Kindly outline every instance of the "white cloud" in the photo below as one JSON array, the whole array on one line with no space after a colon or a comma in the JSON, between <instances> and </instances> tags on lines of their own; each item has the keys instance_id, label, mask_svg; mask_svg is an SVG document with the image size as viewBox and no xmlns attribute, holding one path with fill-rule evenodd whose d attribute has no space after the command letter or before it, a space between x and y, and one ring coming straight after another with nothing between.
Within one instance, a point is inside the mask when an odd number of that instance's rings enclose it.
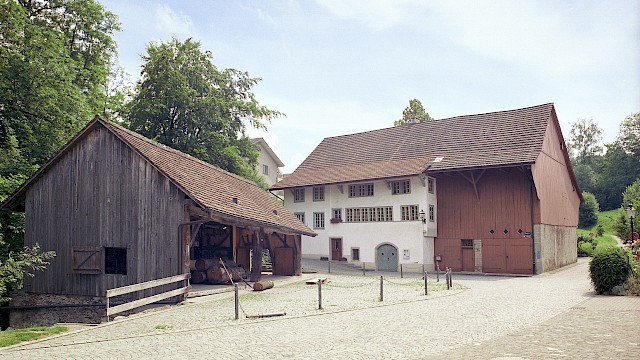
<instances>
[{"instance_id":1,"label":"white cloud","mask_svg":"<svg viewBox=\"0 0 640 360\"><path fill-rule=\"evenodd\" d=\"M155 12L157 30L166 33L185 36L189 36L196 33L195 27L190 17L184 13L175 11L168 5L164 4L156 7Z\"/></svg>"},{"instance_id":2,"label":"white cloud","mask_svg":"<svg viewBox=\"0 0 640 360\"><path fill-rule=\"evenodd\" d=\"M376 30L382 30L393 26L403 22L411 12L409 5L417 3L415 1L399 0L395 1L375 0L362 1L358 0L318 0L317 2L335 15L342 18L357 20Z\"/></svg>"}]
</instances>

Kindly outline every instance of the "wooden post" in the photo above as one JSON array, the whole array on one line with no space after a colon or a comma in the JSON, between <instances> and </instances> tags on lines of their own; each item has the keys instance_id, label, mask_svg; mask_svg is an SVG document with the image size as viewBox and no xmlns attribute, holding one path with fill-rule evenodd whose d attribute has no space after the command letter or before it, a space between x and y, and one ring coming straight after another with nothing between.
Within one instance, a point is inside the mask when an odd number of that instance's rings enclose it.
<instances>
[{"instance_id":1,"label":"wooden post","mask_svg":"<svg viewBox=\"0 0 640 360\"><path fill-rule=\"evenodd\" d=\"M253 253L252 262L250 281L255 282L260 281L261 277L262 261L262 245L259 238L259 233L257 230L252 233L252 249Z\"/></svg>"},{"instance_id":2,"label":"wooden post","mask_svg":"<svg viewBox=\"0 0 640 360\"><path fill-rule=\"evenodd\" d=\"M236 282L234 285L234 294L235 312L235 320L238 320L239 318L239 300L238 289L238 285Z\"/></svg>"},{"instance_id":3,"label":"wooden post","mask_svg":"<svg viewBox=\"0 0 640 360\"><path fill-rule=\"evenodd\" d=\"M318 286L318 309L322 310L322 280L320 279L319 278L317 282Z\"/></svg>"},{"instance_id":4,"label":"wooden post","mask_svg":"<svg viewBox=\"0 0 640 360\"><path fill-rule=\"evenodd\" d=\"M425 295L428 295L428 287L427 272L425 272L427 271L423 272L424 278L424 287Z\"/></svg>"},{"instance_id":5,"label":"wooden post","mask_svg":"<svg viewBox=\"0 0 640 360\"><path fill-rule=\"evenodd\" d=\"M293 235L293 257L294 269L294 273L297 277L302 275L301 246L301 235Z\"/></svg>"},{"instance_id":6,"label":"wooden post","mask_svg":"<svg viewBox=\"0 0 640 360\"><path fill-rule=\"evenodd\" d=\"M379 301L382 302L383 300L383 277L381 274L380 279L380 294Z\"/></svg>"}]
</instances>

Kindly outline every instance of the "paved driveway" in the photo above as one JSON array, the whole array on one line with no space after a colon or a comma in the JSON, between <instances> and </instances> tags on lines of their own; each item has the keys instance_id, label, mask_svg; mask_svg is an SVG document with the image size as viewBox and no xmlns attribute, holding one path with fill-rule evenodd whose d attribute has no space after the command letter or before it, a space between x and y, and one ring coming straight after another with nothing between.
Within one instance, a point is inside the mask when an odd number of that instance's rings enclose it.
<instances>
[{"instance_id":1,"label":"paved driveway","mask_svg":"<svg viewBox=\"0 0 640 360\"><path fill-rule=\"evenodd\" d=\"M244 293L241 300L247 313L252 314L286 311L286 316L253 320L247 319L233 320L233 301L229 293L193 299L186 305L134 316L105 325L0 351L1 358L91 359L134 358L138 359L180 357L215 359L453 359L529 358L636 358L640 350L636 324L640 321L640 297L594 297L588 280L586 260L579 260L578 264L556 272L532 277L456 276L454 290L433 291L426 297L420 293L419 279L392 279L385 282L385 302L377 302L379 281L375 276L307 275L302 277L327 276L333 281L323 288L323 310L317 310L317 287L299 282L280 283L273 289L260 293Z\"/></svg>"}]
</instances>

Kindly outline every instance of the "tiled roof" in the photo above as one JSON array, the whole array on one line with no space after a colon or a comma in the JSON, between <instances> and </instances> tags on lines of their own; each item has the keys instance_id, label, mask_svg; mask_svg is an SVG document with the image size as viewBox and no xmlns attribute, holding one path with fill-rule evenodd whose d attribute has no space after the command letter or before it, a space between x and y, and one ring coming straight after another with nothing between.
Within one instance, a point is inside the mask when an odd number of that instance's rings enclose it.
<instances>
[{"instance_id":1,"label":"tiled roof","mask_svg":"<svg viewBox=\"0 0 640 360\"><path fill-rule=\"evenodd\" d=\"M41 174L54 164L72 147L74 143L101 124L111 131L164 174L196 202L213 213L222 217L234 219L244 224L277 229L283 232L315 236L316 234L300 221L268 193L252 182L181 152L153 141L118 125L96 117L51 160L29 179L2 205L12 209L19 209L27 190ZM238 200L234 203L233 198Z\"/></svg>"},{"instance_id":2,"label":"tiled roof","mask_svg":"<svg viewBox=\"0 0 640 360\"><path fill-rule=\"evenodd\" d=\"M319 184L326 184L405 176L419 174L428 168L430 172L534 163L541 151L544 138L553 110L553 103L526 108L481 114L460 116L427 122L410 124L348 135L325 138L295 171L273 186L272 190ZM435 158L443 158L438 163Z\"/></svg>"}]
</instances>

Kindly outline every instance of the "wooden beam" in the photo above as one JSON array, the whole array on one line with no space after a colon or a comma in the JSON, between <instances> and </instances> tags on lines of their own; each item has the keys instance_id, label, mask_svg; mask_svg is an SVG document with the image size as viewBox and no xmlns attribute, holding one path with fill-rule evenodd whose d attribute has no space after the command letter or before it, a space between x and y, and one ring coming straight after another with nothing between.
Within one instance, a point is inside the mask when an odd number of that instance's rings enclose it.
<instances>
[{"instance_id":1,"label":"wooden beam","mask_svg":"<svg viewBox=\"0 0 640 360\"><path fill-rule=\"evenodd\" d=\"M168 284L179 281L185 280L189 278L191 274L187 273L165 278L153 280L145 282L121 287L107 290L105 295L108 297L112 297L126 294L137 291L148 289L154 287Z\"/></svg>"},{"instance_id":2,"label":"wooden beam","mask_svg":"<svg viewBox=\"0 0 640 360\"><path fill-rule=\"evenodd\" d=\"M259 238L259 233L257 230L252 233L252 251L253 251L251 272L250 277L250 281L255 282L260 281L261 277L262 261L262 245Z\"/></svg>"},{"instance_id":3,"label":"wooden beam","mask_svg":"<svg viewBox=\"0 0 640 360\"><path fill-rule=\"evenodd\" d=\"M138 307L156 302L161 300L180 295L186 294L190 291L190 286L185 286L185 287L163 293L152 296L145 298L133 301L113 307L109 307L106 312L108 316L125 311L133 309Z\"/></svg>"}]
</instances>

